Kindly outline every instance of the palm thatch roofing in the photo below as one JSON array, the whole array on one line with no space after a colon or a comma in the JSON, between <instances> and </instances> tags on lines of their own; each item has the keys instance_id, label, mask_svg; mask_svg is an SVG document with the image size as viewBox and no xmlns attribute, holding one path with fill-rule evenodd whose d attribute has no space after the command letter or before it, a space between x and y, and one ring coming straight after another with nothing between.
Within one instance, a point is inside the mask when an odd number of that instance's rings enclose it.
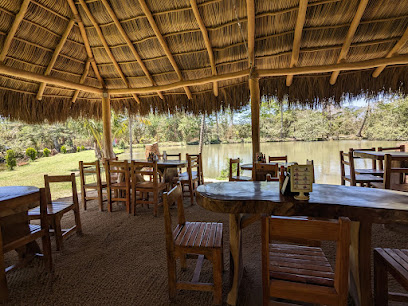
<instances>
[{"instance_id":1,"label":"palm thatch roofing","mask_svg":"<svg viewBox=\"0 0 408 306\"><path fill-rule=\"evenodd\" d=\"M69 117L100 117L102 92L109 92L112 108L117 111L128 109L131 113L168 112L186 111L194 113L211 112L225 107L238 108L248 103L249 97L248 81L249 75L260 77L260 94L286 99L291 103L317 104L329 101L339 103L345 95L352 96L390 91L405 94L408 89L408 1L388 0L182 0L175 1L162 0L0 0L0 115L31 122L64 120Z\"/></svg>"}]
</instances>

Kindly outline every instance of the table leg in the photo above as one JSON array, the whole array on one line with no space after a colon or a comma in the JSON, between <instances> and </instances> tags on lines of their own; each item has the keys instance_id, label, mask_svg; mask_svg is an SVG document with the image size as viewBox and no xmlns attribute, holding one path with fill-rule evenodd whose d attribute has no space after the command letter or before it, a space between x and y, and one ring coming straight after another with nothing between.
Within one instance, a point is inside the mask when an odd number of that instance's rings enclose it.
<instances>
[{"instance_id":1,"label":"table leg","mask_svg":"<svg viewBox=\"0 0 408 306\"><path fill-rule=\"evenodd\" d=\"M236 305L238 295L238 291L243 272L242 263L242 244L241 225L240 227L241 219L241 214L230 214L229 217L230 244L230 280L231 288L228 294L227 303L230 305Z\"/></svg>"},{"instance_id":2,"label":"table leg","mask_svg":"<svg viewBox=\"0 0 408 306\"><path fill-rule=\"evenodd\" d=\"M371 234L372 224L367 222L352 222L351 229L350 263L350 291L356 305L366 306L367 305L372 305L373 301L372 297L371 274Z\"/></svg>"}]
</instances>

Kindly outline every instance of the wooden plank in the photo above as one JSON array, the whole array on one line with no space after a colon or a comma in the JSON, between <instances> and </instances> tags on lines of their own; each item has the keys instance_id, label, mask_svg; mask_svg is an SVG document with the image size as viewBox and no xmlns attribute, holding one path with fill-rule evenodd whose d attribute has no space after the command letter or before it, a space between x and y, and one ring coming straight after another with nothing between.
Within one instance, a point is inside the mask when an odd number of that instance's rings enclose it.
<instances>
[{"instance_id":1,"label":"wooden plank","mask_svg":"<svg viewBox=\"0 0 408 306\"><path fill-rule=\"evenodd\" d=\"M193 277L191 281L193 283L198 283L202 267L204 259L204 255L199 255L197 260L196 265L194 272Z\"/></svg>"},{"instance_id":2,"label":"wooden plank","mask_svg":"<svg viewBox=\"0 0 408 306\"><path fill-rule=\"evenodd\" d=\"M82 75L80 80L80 84L82 84L84 83L89 72L90 64L91 66L91 60L92 59L88 58L85 65L83 74ZM78 98L79 92L79 90L76 90L71 100L72 103L75 103L77 98Z\"/></svg>"}]
</instances>

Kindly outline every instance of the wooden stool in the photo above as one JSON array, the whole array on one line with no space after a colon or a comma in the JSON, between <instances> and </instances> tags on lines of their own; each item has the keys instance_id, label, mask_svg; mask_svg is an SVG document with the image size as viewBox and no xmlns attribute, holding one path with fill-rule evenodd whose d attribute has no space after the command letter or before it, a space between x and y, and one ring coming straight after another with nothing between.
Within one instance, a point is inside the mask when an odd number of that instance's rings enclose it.
<instances>
[{"instance_id":1,"label":"wooden stool","mask_svg":"<svg viewBox=\"0 0 408 306\"><path fill-rule=\"evenodd\" d=\"M388 300L408 303L408 294L388 292L388 272L392 275L397 282L408 291L408 250L392 249L384 248L386 249L379 248L374 249L374 288L375 306L383 306L388 305Z\"/></svg>"}]
</instances>

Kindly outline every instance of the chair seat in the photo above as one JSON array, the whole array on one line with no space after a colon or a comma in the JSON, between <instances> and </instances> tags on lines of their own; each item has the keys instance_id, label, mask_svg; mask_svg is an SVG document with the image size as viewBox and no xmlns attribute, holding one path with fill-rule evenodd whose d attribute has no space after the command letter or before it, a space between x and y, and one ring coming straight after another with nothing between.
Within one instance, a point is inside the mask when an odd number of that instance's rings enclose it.
<instances>
[{"instance_id":1,"label":"chair seat","mask_svg":"<svg viewBox=\"0 0 408 306\"><path fill-rule=\"evenodd\" d=\"M188 177L188 172L181 172L183 173L179 174L179 177L186 176ZM193 178L195 176L197 176L197 171L192 171Z\"/></svg>"},{"instance_id":2,"label":"chair seat","mask_svg":"<svg viewBox=\"0 0 408 306\"><path fill-rule=\"evenodd\" d=\"M245 176L232 176L230 180L231 181L251 181L252 179L251 177Z\"/></svg>"},{"instance_id":3,"label":"chair seat","mask_svg":"<svg viewBox=\"0 0 408 306\"><path fill-rule=\"evenodd\" d=\"M65 202L53 202L52 204L48 204L47 207L48 215L54 215L60 213L64 213L72 209L73 203ZM36 208L29 210L28 213L29 216L40 216L40 207L36 207Z\"/></svg>"},{"instance_id":4,"label":"chair seat","mask_svg":"<svg viewBox=\"0 0 408 306\"><path fill-rule=\"evenodd\" d=\"M321 248L295 245L281 244L269 244L270 268L270 277L271 279L325 286L332 287L334 284L334 274L331 266Z\"/></svg>"},{"instance_id":5,"label":"chair seat","mask_svg":"<svg viewBox=\"0 0 408 306\"><path fill-rule=\"evenodd\" d=\"M186 174L182 174L178 176L178 181L189 181L189 176L187 172ZM192 175L192 180L198 180L198 176L194 174L194 171Z\"/></svg>"},{"instance_id":6,"label":"chair seat","mask_svg":"<svg viewBox=\"0 0 408 306\"><path fill-rule=\"evenodd\" d=\"M145 182L141 182L136 184L136 189L153 189L154 187L154 183L152 182L147 181ZM160 182L158 184L158 188L159 190L166 189L167 185L166 183Z\"/></svg>"},{"instance_id":7,"label":"chair seat","mask_svg":"<svg viewBox=\"0 0 408 306\"><path fill-rule=\"evenodd\" d=\"M359 183L380 182L382 182L384 178L368 174L359 174L355 176L356 178L356 182ZM345 180L350 181L351 181L351 176L349 175L345 175Z\"/></svg>"},{"instance_id":8,"label":"chair seat","mask_svg":"<svg viewBox=\"0 0 408 306\"><path fill-rule=\"evenodd\" d=\"M363 175L368 174L376 176L383 176L384 174L384 170L378 169L355 169L355 173L357 174L361 174Z\"/></svg>"},{"instance_id":9,"label":"chair seat","mask_svg":"<svg viewBox=\"0 0 408 306\"><path fill-rule=\"evenodd\" d=\"M392 184L390 190L400 191L404 192L408 192L408 184ZM370 185L375 188L384 189L384 184L382 183L376 183L374 182L370 184Z\"/></svg>"},{"instance_id":10,"label":"chair seat","mask_svg":"<svg viewBox=\"0 0 408 306\"><path fill-rule=\"evenodd\" d=\"M187 222L183 225L177 225L173 232L174 242L175 240L175 246L181 247L192 248L222 248L222 239L223 225L222 223L198 222Z\"/></svg>"}]
</instances>

